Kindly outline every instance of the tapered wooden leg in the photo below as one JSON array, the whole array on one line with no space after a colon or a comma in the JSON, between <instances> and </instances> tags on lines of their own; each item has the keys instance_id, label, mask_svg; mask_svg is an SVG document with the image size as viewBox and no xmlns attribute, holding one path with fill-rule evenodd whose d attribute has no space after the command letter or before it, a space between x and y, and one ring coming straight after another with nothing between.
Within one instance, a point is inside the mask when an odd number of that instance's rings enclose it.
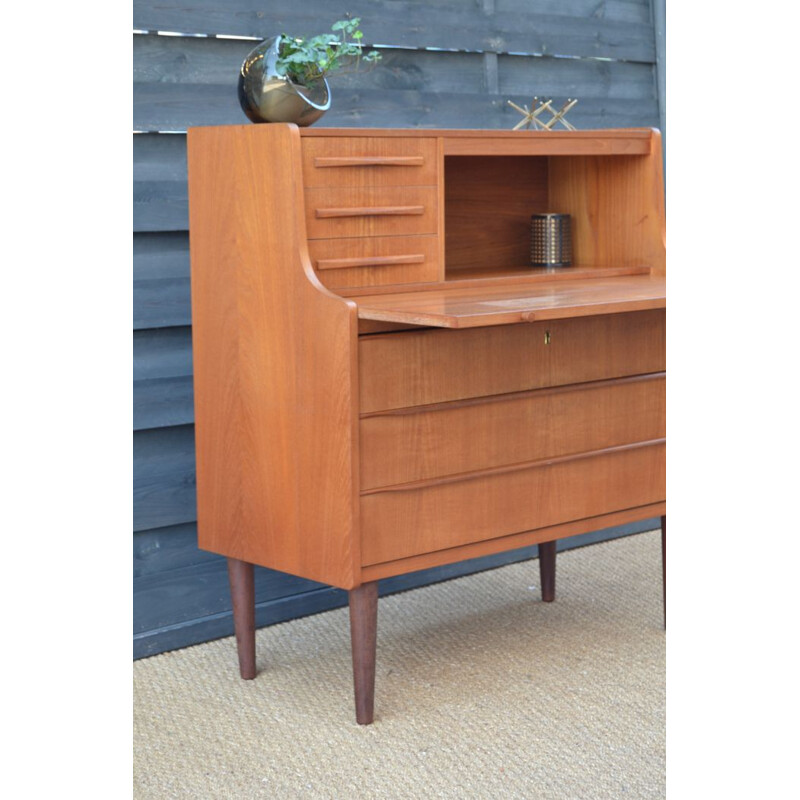
<instances>
[{"instance_id":1,"label":"tapered wooden leg","mask_svg":"<svg viewBox=\"0 0 800 800\"><path fill-rule=\"evenodd\" d=\"M349 603L356 716L357 723L365 725L373 723L374 714L374 695L376 655L378 585L376 581L368 583L349 591Z\"/></svg>"},{"instance_id":2,"label":"tapered wooden leg","mask_svg":"<svg viewBox=\"0 0 800 800\"><path fill-rule=\"evenodd\" d=\"M251 563L228 557L228 570L232 601L234 622L241 678L249 680L256 678L255 645L255 614L254 571Z\"/></svg>"},{"instance_id":3,"label":"tapered wooden leg","mask_svg":"<svg viewBox=\"0 0 800 800\"><path fill-rule=\"evenodd\" d=\"M538 544L541 590L542 599L545 603L554 601L555 597L556 555L556 541L550 541L544 542Z\"/></svg>"},{"instance_id":4,"label":"tapered wooden leg","mask_svg":"<svg viewBox=\"0 0 800 800\"><path fill-rule=\"evenodd\" d=\"M662 581L663 603L664 626L666 627L666 515L661 517L662 558Z\"/></svg>"}]
</instances>

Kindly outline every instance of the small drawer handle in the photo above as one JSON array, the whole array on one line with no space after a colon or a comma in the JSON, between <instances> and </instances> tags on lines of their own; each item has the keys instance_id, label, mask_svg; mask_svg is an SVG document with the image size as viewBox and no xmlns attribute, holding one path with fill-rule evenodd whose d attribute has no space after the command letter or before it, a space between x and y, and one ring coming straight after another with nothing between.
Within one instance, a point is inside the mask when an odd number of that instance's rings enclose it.
<instances>
[{"instance_id":1,"label":"small drawer handle","mask_svg":"<svg viewBox=\"0 0 800 800\"><path fill-rule=\"evenodd\" d=\"M336 208L324 208L315 210L315 214L317 218L334 218L368 216L401 216L422 215L424 212L424 206L396 206L374 207Z\"/></svg>"},{"instance_id":2,"label":"small drawer handle","mask_svg":"<svg viewBox=\"0 0 800 800\"><path fill-rule=\"evenodd\" d=\"M424 263L424 254L410 254L408 255L382 256L345 258L335 259L325 259L317 260L316 267L319 270L374 266L378 267L409 264Z\"/></svg>"},{"instance_id":3,"label":"small drawer handle","mask_svg":"<svg viewBox=\"0 0 800 800\"><path fill-rule=\"evenodd\" d=\"M424 156L354 156L350 157L315 157L314 166L318 168L346 167L357 166L410 166L414 167L423 166L424 162Z\"/></svg>"}]
</instances>

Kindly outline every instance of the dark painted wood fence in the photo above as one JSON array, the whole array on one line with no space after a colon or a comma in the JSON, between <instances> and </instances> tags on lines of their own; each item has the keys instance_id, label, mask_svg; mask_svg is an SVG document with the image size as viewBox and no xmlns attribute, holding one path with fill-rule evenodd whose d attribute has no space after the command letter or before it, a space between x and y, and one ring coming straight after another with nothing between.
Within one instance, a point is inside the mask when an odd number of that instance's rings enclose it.
<instances>
[{"instance_id":1,"label":"dark painted wood fence","mask_svg":"<svg viewBox=\"0 0 800 800\"><path fill-rule=\"evenodd\" d=\"M558 106L570 96L580 100L568 117L578 128L660 126L653 0L359 0L339 6L320 0L278 4L261 0L134 0L134 610L134 656L141 657L232 633L225 560L197 549L196 540L186 156L187 126L246 123L237 101L236 79L240 62L257 41L280 32L316 35L347 13L361 17L366 42L382 48L383 60L373 70L332 78L333 109L319 122L320 126L439 127L510 129L520 118L506 100L528 105L533 95L553 97ZM267 570L257 570L257 623L262 625L345 604L344 592ZM383 582L382 594L533 556L535 547ZM654 520L568 541L577 544L657 526Z\"/></svg>"}]
</instances>

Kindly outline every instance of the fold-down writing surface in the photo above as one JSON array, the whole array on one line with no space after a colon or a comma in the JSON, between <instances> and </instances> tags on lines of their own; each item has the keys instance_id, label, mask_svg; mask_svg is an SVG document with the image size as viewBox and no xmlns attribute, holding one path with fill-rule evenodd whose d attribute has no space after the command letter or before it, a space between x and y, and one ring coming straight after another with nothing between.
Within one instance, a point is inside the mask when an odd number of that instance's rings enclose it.
<instances>
[{"instance_id":1,"label":"fold-down writing surface","mask_svg":"<svg viewBox=\"0 0 800 800\"><path fill-rule=\"evenodd\" d=\"M358 317L364 319L449 328L464 328L651 309L665 307L665 280L662 276L627 275L622 277L530 282L490 287L449 286L445 284L434 290L351 297L358 305Z\"/></svg>"}]
</instances>

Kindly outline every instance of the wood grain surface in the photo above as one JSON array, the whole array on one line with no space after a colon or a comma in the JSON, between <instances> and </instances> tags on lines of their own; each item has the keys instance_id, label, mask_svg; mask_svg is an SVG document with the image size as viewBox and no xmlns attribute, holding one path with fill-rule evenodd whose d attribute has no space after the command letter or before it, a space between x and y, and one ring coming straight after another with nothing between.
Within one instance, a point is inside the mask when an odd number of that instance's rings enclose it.
<instances>
[{"instance_id":1,"label":"wood grain surface","mask_svg":"<svg viewBox=\"0 0 800 800\"><path fill-rule=\"evenodd\" d=\"M437 234L437 192L435 187L381 186L360 188L344 187L315 187L304 190L308 238L327 238L396 235Z\"/></svg>"},{"instance_id":2,"label":"wood grain surface","mask_svg":"<svg viewBox=\"0 0 800 800\"><path fill-rule=\"evenodd\" d=\"M410 485L399 490L394 488L361 497L362 555L364 565L376 564L615 511L659 502L665 500L665 473L663 440L605 449L597 452L503 469L469 478L433 481L426 485Z\"/></svg>"},{"instance_id":3,"label":"wood grain surface","mask_svg":"<svg viewBox=\"0 0 800 800\"><path fill-rule=\"evenodd\" d=\"M330 239L315 239L308 242L309 255L320 280L327 287L333 289L387 285L393 286L409 283L442 281L443 271L439 258L439 239L434 235L415 235L411 236L382 236Z\"/></svg>"},{"instance_id":4,"label":"wood grain surface","mask_svg":"<svg viewBox=\"0 0 800 800\"><path fill-rule=\"evenodd\" d=\"M353 137L304 137L302 141L303 157L303 179L305 186L339 186L354 187L377 186L411 186L436 185L438 172L437 139L429 137L398 138L373 136Z\"/></svg>"},{"instance_id":5,"label":"wood grain surface","mask_svg":"<svg viewBox=\"0 0 800 800\"><path fill-rule=\"evenodd\" d=\"M194 129L189 135L189 171L191 184L192 284L197 460L198 536L200 546L224 555L348 589L358 584L357 492L356 409L356 305L330 294L316 280L306 252L302 194L300 138L294 125Z\"/></svg>"},{"instance_id":6,"label":"wood grain surface","mask_svg":"<svg viewBox=\"0 0 800 800\"><path fill-rule=\"evenodd\" d=\"M362 413L562 385L665 371L664 310L654 310L455 331L434 329L362 336L359 341L360 407ZM545 334L550 331L550 344L545 344Z\"/></svg>"},{"instance_id":7,"label":"wood grain surface","mask_svg":"<svg viewBox=\"0 0 800 800\"><path fill-rule=\"evenodd\" d=\"M477 559L515 550L555 539L559 540L592 532L597 532L640 520L655 519L666 510L666 502L661 502L559 524L489 539L378 564L364 566L361 578L365 581L384 579L459 562L469 559Z\"/></svg>"},{"instance_id":8,"label":"wood grain surface","mask_svg":"<svg viewBox=\"0 0 800 800\"><path fill-rule=\"evenodd\" d=\"M392 485L616 446L665 436L665 376L661 374L500 395L382 412L362 417L360 428L362 492Z\"/></svg>"},{"instance_id":9,"label":"wood grain surface","mask_svg":"<svg viewBox=\"0 0 800 800\"><path fill-rule=\"evenodd\" d=\"M512 282L492 287L477 287L443 284L437 291L428 287L420 292L413 291L357 297L359 319L415 324L447 328L471 328L540 320L550 320L666 308L666 290L664 277L645 275L625 275L613 278L599 277L552 284L546 281L534 284L524 281L516 285Z\"/></svg>"}]
</instances>

